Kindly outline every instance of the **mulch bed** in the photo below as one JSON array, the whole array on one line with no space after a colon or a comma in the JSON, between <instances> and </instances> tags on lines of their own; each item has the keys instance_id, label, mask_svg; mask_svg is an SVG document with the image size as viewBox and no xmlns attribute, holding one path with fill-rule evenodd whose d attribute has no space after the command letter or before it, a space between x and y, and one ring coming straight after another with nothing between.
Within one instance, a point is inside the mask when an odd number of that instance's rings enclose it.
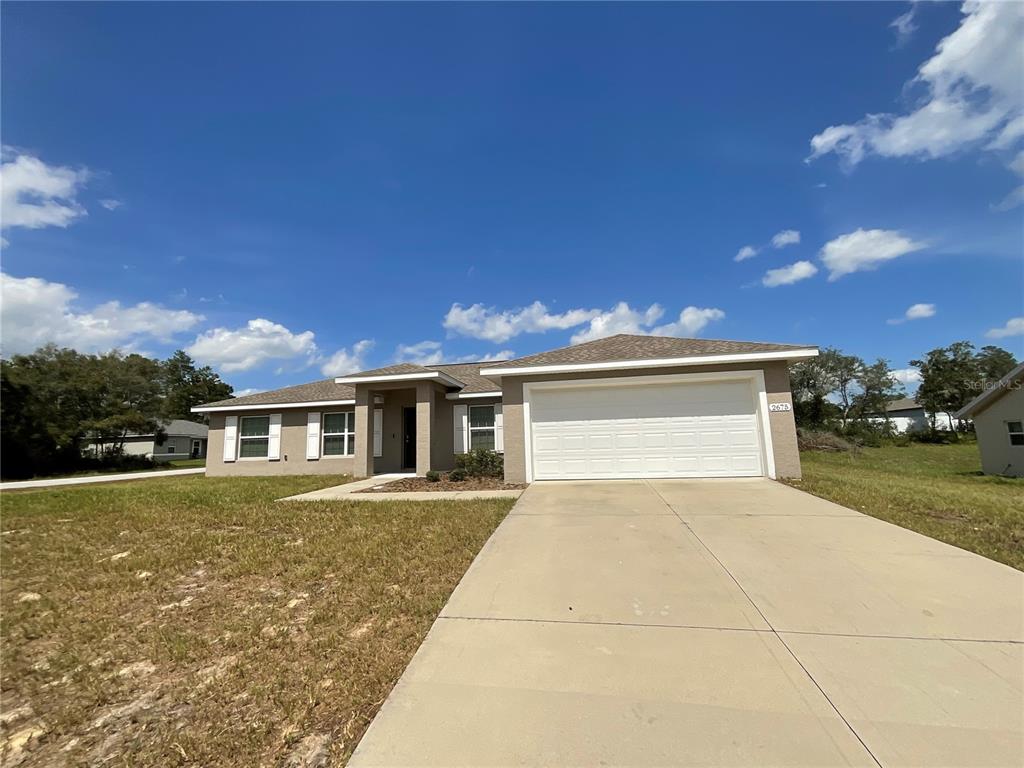
<instances>
[{"instance_id":1,"label":"mulch bed","mask_svg":"<svg viewBox=\"0 0 1024 768\"><path fill-rule=\"evenodd\" d=\"M478 491L483 490L519 490L527 488L527 484L516 484L504 483L500 478L488 477L469 477L462 481L457 482L449 480L447 474L442 474L441 480L432 482L423 477L415 477L403 478L380 485L358 491L355 493L410 492Z\"/></svg>"}]
</instances>

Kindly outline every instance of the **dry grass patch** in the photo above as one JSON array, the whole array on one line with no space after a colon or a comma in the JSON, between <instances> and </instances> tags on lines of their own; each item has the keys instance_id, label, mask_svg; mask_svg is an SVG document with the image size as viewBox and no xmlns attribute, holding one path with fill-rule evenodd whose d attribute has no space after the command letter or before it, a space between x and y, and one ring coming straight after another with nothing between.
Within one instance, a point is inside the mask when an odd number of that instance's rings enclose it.
<instances>
[{"instance_id":1,"label":"dry grass patch","mask_svg":"<svg viewBox=\"0 0 1024 768\"><path fill-rule=\"evenodd\" d=\"M4 494L2 501L2 722L5 763L38 766L102 763L137 766L278 764L301 756L343 763L409 660L450 593L485 540L511 507L512 500L359 503L336 501L278 504L275 499L344 482L342 478L306 477L210 479L199 476Z\"/></svg>"},{"instance_id":2,"label":"dry grass patch","mask_svg":"<svg viewBox=\"0 0 1024 768\"><path fill-rule=\"evenodd\" d=\"M855 453L802 452L803 480L789 483L796 487L859 511L1024 570L1024 480L981 475L977 445L973 443L948 445L913 444L903 447L864 448Z\"/></svg>"}]
</instances>

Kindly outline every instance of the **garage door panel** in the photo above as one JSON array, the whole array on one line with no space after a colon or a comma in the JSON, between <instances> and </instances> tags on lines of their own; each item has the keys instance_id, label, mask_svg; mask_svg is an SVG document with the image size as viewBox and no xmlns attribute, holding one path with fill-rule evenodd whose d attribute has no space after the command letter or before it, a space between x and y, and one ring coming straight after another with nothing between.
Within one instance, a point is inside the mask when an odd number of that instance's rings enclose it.
<instances>
[{"instance_id":1,"label":"garage door panel","mask_svg":"<svg viewBox=\"0 0 1024 768\"><path fill-rule=\"evenodd\" d=\"M532 445L534 476L538 479L733 476L759 475L763 473L757 416L749 383L732 381L715 383L623 386L537 391L531 399Z\"/></svg>"}]
</instances>

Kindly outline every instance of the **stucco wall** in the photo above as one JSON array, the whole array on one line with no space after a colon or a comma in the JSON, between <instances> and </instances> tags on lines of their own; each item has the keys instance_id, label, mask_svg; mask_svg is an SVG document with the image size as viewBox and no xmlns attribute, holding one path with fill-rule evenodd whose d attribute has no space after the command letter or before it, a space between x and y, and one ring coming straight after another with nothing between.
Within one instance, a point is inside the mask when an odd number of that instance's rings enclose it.
<instances>
[{"instance_id":1,"label":"stucco wall","mask_svg":"<svg viewBox=\"0 0 1024 768\"><path fill-rule=\"evenodd\" d=\"M982 470L987 474L1007 475L1020 477L1024 475L1024 446L1011 446L1006 421L1024 421L1024 388L1016 388L1000 397L987 408L973 416L981 456Z\"/></svg>"},{"instance_id":2,"label":"stucco wall","mask_svg":"<svg viewBox=\"0 0 1024 768\"><path fill-rule=\"evenodd\" d=\"M578 380L611 378L615 375L605 371L537 376L505 377L503 384L505 459L505 477L507 482L526 482L525 429L523 418L523 384L530 382ZM635 369L628 372L628 376L687 374L761 369L764 374L768 403L792 403L787 363L782 361L760 364L746 364L668 368ZM792 410L768 413L777 477L799 478L801 473L794 417Z\"/></svg>"}]
</instances>

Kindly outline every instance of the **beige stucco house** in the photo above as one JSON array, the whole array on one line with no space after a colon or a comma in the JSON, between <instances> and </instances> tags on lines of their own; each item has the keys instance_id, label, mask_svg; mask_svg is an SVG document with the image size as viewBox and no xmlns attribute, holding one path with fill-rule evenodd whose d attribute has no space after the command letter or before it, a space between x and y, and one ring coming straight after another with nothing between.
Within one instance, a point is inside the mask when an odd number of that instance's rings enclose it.
<instances>
[{"instance_id":1,"label":"beige stucco house","mask_svg":"<svg viewBox=\"0 0 1024 768\"><path fill-rule=\"evenodd\" d=\"M800 477L800 466L787 365L819 354L816 347L748 342L618 335L509 361L426 366L407 363L208 404L192 409L210 415L207 475L244 475L350 473L360 478L381 472L445 470L454 467L456 454L480 447L503 452L507 482L530 482L535 480L739 476Z\"/></svg>"},{"instance_id":2,"label":"beige stucco house","mask_svg":"<svg viewBox=\"0 0 1024 768\"><path fill-rule=\"evenodd\" d=\"M987 474L1024 477L1024 363L1022 363L955 414L955 418L973 420L981 456L982 470Z\"/></svg>"}]
</instances>

